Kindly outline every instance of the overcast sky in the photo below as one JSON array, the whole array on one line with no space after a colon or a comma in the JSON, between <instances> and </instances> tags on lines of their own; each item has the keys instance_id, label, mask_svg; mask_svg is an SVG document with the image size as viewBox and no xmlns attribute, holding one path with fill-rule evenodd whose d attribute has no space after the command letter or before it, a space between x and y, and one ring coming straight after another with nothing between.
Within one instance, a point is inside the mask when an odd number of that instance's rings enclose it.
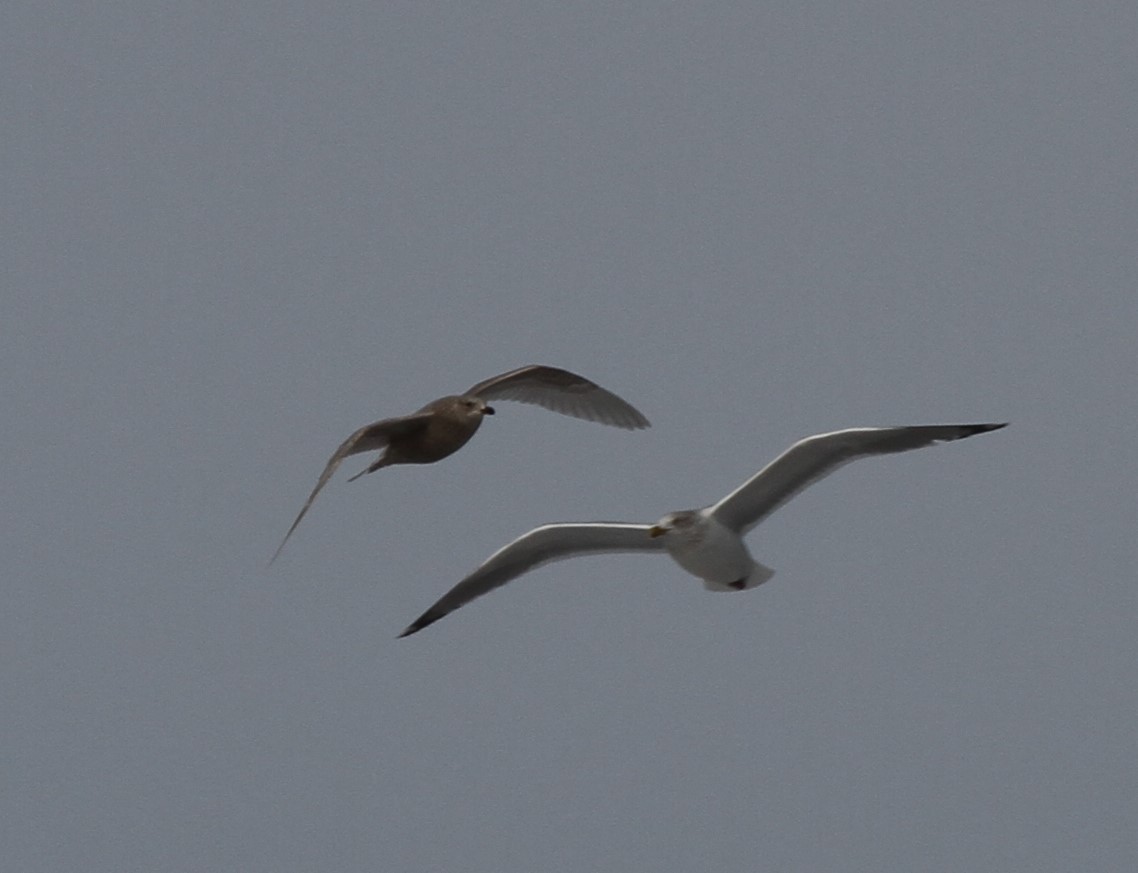
<instances>
[{"instance_id":1,"label":"overcast sky","mask_svg":"<svg viewBox=\"0 0 1138 873\"><path fill-rule=\"evenodd\" d=\"M2 484L0 651L0 824L5 863L17 871L662 871L1117 871L1138 868L1137 438L1138 10L1124 2L410 2L10 2L0 16ZM610 519L643 522L718 499L798 437L846 426L1009 420L1000 433L848 467L798 498L748 537L756 558L778 573L757 591L713 595L664 557L603 555L544 567L404 641L398 631L498 547L542 521ZM265 566L333 449L355 428L532 361L570 367L628 398L654 425L629 434L505 401L464 451L433 467L389 469L347 485L371 457L354 458L325 490L271 571Z\"/></svg>"}]
</instances>

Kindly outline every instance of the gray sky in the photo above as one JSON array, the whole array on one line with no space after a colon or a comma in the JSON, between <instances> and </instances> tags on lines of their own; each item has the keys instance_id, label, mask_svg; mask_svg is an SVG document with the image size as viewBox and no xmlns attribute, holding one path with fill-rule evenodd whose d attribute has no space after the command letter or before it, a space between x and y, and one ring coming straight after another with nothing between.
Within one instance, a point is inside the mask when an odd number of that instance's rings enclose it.
<instances>
[{"instance_id":1,"label":"gray sky","mask_svg":"<svg viewBox=\"0 0 1138 873\"><path fill-rule=\"evenodd\" d=\"M0 824L6 862L19 871L690 870L1118 871L1138 865L1138 590L1135 583L1138 215L1135 176L1138 15L1131 3L353 2L14 2L0 25L3 459ZM846 469L793 502L748 538L757 558L779 572L757 592L714 596L664 558L606 555L546 567L404 641L395 634L493 550L543 520L645 520L717 499L801 435L845 426L1011 420L1004 432ZM634 435L506 402L463 452L434 467L396 469L327 487L271 572L264 567L333 448L355 428L530 361L574 368L630 399L655 425Z\"/></svg>"}]
</instances>

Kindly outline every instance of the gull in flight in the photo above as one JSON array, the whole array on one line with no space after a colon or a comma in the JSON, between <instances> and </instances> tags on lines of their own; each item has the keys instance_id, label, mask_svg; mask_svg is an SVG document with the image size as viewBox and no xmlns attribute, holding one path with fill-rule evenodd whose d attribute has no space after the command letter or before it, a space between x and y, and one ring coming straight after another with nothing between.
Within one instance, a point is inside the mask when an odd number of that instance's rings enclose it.
<instances>
[{"instance_id":1,"label":"gull in flight","mask_svg":"<svg viewBox=\"0 0 1138 873\"><path fill-rule=\"evenodd\" d=\"M429 403L410 415L381 420L359 428L339 446L328 461L314 488L269 563L273 563L319 493L345 458L358 453L383 450L381 455L365 469L348 480L353 481L363 475L391 465L433 463L451 455L467 443L478 429L484 416L494 414L495 410L486 403L490 400L509 400L537 405L561 414L630 430L649 427L649 422L641 413L623 399L581 376L563 369L539 365L529 365L481 381L462 394L443 397Z\"/></svg>"},{"instance_id":2,"label":"gull in flight","mask_svg":"<svg viewBox=\"0 0 1138 873\"><path fill-rule=\"evenodd\" d=\"M915 426L848 429L810 436L793 444L772 462L718 502L702 509L670 512L654 524L605 522L543 524L500 549L448 592L402 632L401 637L412 635L467 603L543 564L579 555L610 552L666 552L685 570L700 579L708 590L726 592L752 589L771 578L774 571L752 559L742 537L799 492L847 463L865 457L906 451L1004 428L1006 423L986 424Z\"/></svg>"}]
</instances>

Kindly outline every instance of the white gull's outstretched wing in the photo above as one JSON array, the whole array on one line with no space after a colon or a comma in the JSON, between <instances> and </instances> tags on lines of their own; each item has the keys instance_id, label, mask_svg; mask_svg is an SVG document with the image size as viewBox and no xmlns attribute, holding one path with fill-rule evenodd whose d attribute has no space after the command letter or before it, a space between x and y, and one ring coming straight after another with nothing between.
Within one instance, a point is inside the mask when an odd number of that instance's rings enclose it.
<instances>
[{"instance_id":1,"label":"white gull's outstretched wing","mask_svg":"<svg viewBox=\"0 0 1138 873\"><path fill-rule=\"evenodd\" d=\"M847 429L808 437L794 444L766 467L710 508L710 513L728 528L744 533L808 486L850 462L863 457L902 452L931 445L938 442L955 440L1006 427L1006 423L916 426Z\"/></svg>"},{"instance_id":2,"label":"white gull's outstretched wing","mask_svg":"<svg viewBox=\"0 0 1138 873\"><path fill-rule=\"evenodd\" d=\"M415 633L478 597L546 563L586 554L613 552L664 552L664 545L650 534L650 525L602 522L543 525L530 531L499 550L478 568L457 584L401 633L401 638Z\"/></svg>"}]
</instances>

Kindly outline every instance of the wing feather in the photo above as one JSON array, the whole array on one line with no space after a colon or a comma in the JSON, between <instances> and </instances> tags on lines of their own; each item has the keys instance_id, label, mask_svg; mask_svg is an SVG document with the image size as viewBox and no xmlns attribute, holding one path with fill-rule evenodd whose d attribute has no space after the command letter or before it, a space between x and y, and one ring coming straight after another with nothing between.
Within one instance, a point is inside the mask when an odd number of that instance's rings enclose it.
<instances>
[{"instance_id":1,"label":"wing feather","mask_svg":"<svg viewBox=\"0 0 1138 873\"><path fill-rule=\"evenodd\" d=\"M711 514L728 527L741 533L746 532L808 486L853 461L864 457L908 451L941 442L960 439L1005 427L1006 423L995 424L945 425L847 429L808 437L797 442L755 475L711 507Z\"/></svg>"},{"instance_id":2,"label":"wing feather","mask_svg":"<svg viewBox=\"0 0 1138 873\"><path fill-rule=\"evenodd\" d=\"M444 595L401 633L401 638L417 632L473 600L542 565L580 555L610 552L664 551L662 541L649 536L650 525L597 522L543 525L530 531L502 548Z\"/></svg>"},{"instance_id":3,"label":"wing feather","mask_svg":"<svg viewBox=\"0 0 1138 873\"><path fill-rule=\"evenodd\" d=\"M498 375L472 386L465 394L488 400L507 400L538 405L557 413L626 429L639 429L649 427L649 422L643 415L626 401L582 376L563 369L540 365L530 365Z\"/></svg>"},{"instance_id":4,"label":"wing feather","mask_svg":"<svg viewBox=\"0 0 1138 873\"><path fill-rule=\"evenodd\" d=\"M426 426L434 413L418 412L411 415L381 420L361 427L343 441L328 461L315 486L270 561L270 565L274 562L320 492L346 457L356 454L385 448L392 438L409 434Z\"/></svg>"}]
</instances>

